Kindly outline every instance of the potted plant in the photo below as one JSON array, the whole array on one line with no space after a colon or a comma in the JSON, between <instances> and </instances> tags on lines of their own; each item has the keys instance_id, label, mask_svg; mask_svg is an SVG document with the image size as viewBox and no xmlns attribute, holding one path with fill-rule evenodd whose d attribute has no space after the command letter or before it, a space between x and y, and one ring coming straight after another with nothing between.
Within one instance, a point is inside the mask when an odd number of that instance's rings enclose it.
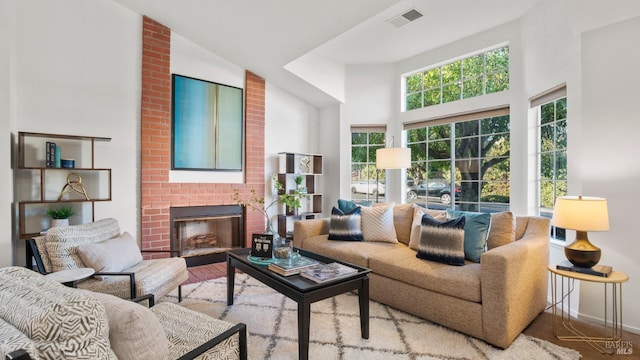
<instances>
[{"instance_id":1,"label":"potted plant","mask_svg":"<svg viewBox=\"0 0 640 360\"><path fill-rule=\"evenodd\" d=\"M295 182L297 186L296 187L297 191L300 193L305 194L307 193L307 189L306 187L302 185L303 179L303 177L301 176L296 176L294 179Z\"/></svg>"},{"instance_id":2,"label":"potted plant","mask_svg":"<svg viewBox=\"0 0 640 360\"><path fill-rule=\"evenodd\" d=\"M69 224L69 218L75 214L75 210L70 206L62 206L58 208L52 208L46 211L46 214L53 219L52 220L51 227L68 226Z\"/></svg>"}]
</instances>

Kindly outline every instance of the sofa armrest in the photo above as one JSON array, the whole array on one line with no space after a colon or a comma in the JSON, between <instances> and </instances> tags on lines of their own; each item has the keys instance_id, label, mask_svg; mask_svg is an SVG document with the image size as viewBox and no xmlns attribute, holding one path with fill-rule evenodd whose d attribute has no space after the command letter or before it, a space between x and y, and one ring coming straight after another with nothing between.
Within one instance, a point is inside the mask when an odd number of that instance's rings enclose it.
<instances>
[{"instance_id":1,"label":"sofa armrest","mask_svg":"<svg viewBox=\"0 0 640 360\"><path fill-rule=\"evenodd\" d=\"M550 219L538 217L529 217L526 230L522 238L512 243L495 248L483 254L481 258L481 285L484 338L491 343L504 347L508 346L523 329L545 308L547 300L548 282L547 266L549 261L549 237Z\"/></svg>"},{"instance_id":2,"label":"sofa armrest","mask_svg":"<svg viewBox=\"0 0 640 360\"><path fill-rule=\"evenodd\" d=\"M243 323L239 323L194 349L177 359L180 360L187 360L194 359L233 335L238 334L239 338L239 360L247 360L247 338L246 325Z\"/></svg>"},{"instance_id":3,"label":"sofa armrest","mask_svg":"<svg viewBox=\"0 0 640 360\"><path fill-rule=\"evenodd\" d=\"M129 277L130 287L130 299L134 299L136 295L136 290L135 273L131 272L95 272L94 275L107 276L127 276Z\"/></svg>"},{"instance_id":4,"label":"sofa armrest","mask_svg":"<svg viewBox=\"0 0 640 360\"><path fill-rule=\"evenodd\" d=\"M294 246L298 248L302 248L303 243L305 239L329 233L330 218L322 218L320 219L312 219L295 221L294 224L294 235L293 233Z\"/></svg>"}]
</instances>

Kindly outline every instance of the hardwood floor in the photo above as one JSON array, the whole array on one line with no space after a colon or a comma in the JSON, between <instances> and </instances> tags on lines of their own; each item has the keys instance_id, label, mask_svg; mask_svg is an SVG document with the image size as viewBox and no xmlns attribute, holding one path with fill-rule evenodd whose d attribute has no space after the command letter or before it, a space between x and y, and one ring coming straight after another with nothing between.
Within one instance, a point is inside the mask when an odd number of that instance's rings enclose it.
<instances>
[{"instance_id":1,"label":"hardwood floor","mask_svg":"<svg viewBox=\"0 0 640 360\"><path fill-rule=\"evenodd\" d=\"M624 360L640 359L640 335L627 332L623 332L622 340L630 342L623 345L631 348L634 354L626 355L615 355L601 354L589 345L583 342L567 341L559 340L553 335L552 320L552 314L550 310L542 313L523 331L524 334L548 341L563 347L575 349L582 355L584 360L611 360L614 355L617 359ZM193 283L221 277L226 277L226 262L219 263L188 268L190 275L186 283ZM597 335L602 333L602 328L597 326L583 321L571 319L577 328L586 333Z\"/></svg>"}]
</instances>

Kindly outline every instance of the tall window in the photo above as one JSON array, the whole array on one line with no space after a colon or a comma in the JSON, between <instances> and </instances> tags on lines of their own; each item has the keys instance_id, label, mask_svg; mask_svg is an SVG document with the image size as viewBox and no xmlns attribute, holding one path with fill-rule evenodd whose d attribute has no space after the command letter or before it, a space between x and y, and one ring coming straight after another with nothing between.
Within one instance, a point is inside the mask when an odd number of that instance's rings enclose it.
<instances>
[{"instance_id":1,"label":"tall window","mask_svg":"<svg viewBox=\"0 0 640 360\"><path fill-rule=\"evenodd\" d=\"M378 172L376 168L376 150L385 147L386 131L386 126L362 126L358 127L354 126L351 130L351 200L358 201L383 202L386 198L385 183L385 171Z\"/></svg>"},{"instance_id":2,"label":"tall window","mask_svg":"<svg viewBox=\"0 0 640 360\"><path fill-rule=\"evenodd\" d=\"M567 113L566 88L563 86L548 93L531 100L532 107L537 108L538 120L538 132L539 136L538 149L539 173L538 179L539 205L539 212L540 216L551 218L556 198L567 195ZM565 229L552 227L552 237L561 240L565 240Z\"/></svg>"},{"instance_id":3,"label":"tall window","mask_svg":"<svg viewBox=\"0 0 640 360\"><path fill-rule=\"evenodd\" d=\"M422 71L411 74L405 77L405 107L406 111L482 95L503 91L509 89L509 47L507 46Z\"/></svg>"},{"instance_id":4,"label":"tall window","mask_svg":"<svg viewBox=\"0 0 640 360\"><path fill-rule=\"evenodd\" d=\"M509 159L510 145L510 131L509 108L505 108L405 125L408 145L411 149L412 167L407 170L407 202L412 202L431 209L453 208L459 210L487 212L496 212L509 210L510 188L510 163Z\"/></svg>"}]
</instances>

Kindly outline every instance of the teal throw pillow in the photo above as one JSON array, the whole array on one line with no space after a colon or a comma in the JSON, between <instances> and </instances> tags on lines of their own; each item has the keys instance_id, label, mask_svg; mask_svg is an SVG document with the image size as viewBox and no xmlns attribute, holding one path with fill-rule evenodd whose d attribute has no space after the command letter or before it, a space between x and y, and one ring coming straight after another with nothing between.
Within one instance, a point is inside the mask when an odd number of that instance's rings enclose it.
<instances>
[{"instance_id":1,"label":"teal throw pillow","mask_svg":"<svg viewBox=\"0 0 640 360\"><path fill-rule=\"evenodd\" d=\"M464 260L465 256L464 251L465 217L440 222L427 214L422 216L420 241L416 257L423 259L440 262L446 264L460 266L464 265Z\"/></svg>"},{"instance_id":2,"label":"teal throw pillow","mask_svg":"<svg viewBox=\"0 0 640 360\"><path fill-rule=\"evenodd\" d=\"M361 208L357 207L350 212L346 213L335 207L333 207L330 222L330 226L328 239L331 240L359 241L363 241L363 238L361 226Z\"/></svg>"},{"instance_id":3,"label":"teal throw pillow","mask_svg":"<svg viewBox=\"0 0 640 360\"><path fill-rule=\"evenodd\" d=\"M479 263L481 255L486 251L486 244L491 221L491 214L487 213L483 213L463 211L458 211L447 209L447 217L450 219L456 219L464 216L466 219L465 223L464 248L465 257L471 261Z\"/></svg>"},{"instance_id":4,"label":"teal throw pillow","mask_svg":"<svg viewBox=\"0 0 640 360\"><path fill-rule=\"evenodd\" d=\"M349 213L359 206L372 206L372 202L363 200L354 201L352 200L339 199L338 202L338 209L339 209L344 213Z\"/></svg>"}]
</instances>

